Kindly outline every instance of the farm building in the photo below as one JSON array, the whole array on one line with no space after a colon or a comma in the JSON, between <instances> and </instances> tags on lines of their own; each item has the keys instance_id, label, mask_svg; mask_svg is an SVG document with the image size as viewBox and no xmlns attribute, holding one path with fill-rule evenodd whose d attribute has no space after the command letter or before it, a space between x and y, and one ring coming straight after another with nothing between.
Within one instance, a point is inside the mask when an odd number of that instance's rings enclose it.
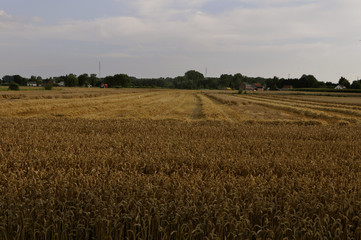
<instances>
[{"instance_id":1,"label":"farm building","mask_svg":"<svg viewBox=\"0 0 361 240\"><path fill-rule=\"evenodd\" d=\"M263 86L259 83L250 84L250 83L245 82L240 84L240 90L245 91L263 91Z\"/></svg>"},{"instance_id":2,"label":"farm building","mask_svg":"<svg viewBox=\"0 0 361 240\"><path fill-rule=\"evenodd\" d=\"M292 89L293 89L293 85L284 85L281 90L286 91Z\"/></svg>"},{"instance_id":3,"label":"farm building","mask_svg":"<svg viewBox=\"0 0 361 240\"><path fill-rule=\"evenodd\" d=\"M263 84L257 83L252 84L256 87L256 91L263 91L264 89L265 88L261 85Z\"/></svg>"},{"instance_id":4,"label":"farm building","mask_svg":"<svg viewBox=\"0 0 361 240\"><path fill-rule=\"evenodd\" d=\"M36 87L37 85L37 83L33 81L28 81L27 83L27 87L28 86Z\"/></svg>"},{"instance_id":5,"label":"farm building","mask_svg":"<svg viewBox=\"0 0 361 240\"><path fill-rule=\"evenodd\" d=\"M65 82L63 81L61 81L56 84L60 87L64 87L65 86Z\"/></svg>"},{"instance_id":6,"label":"farm building","mask_svg":"<svg viewBox=\"0 0 361 240\"><path fill-rule=\"evenodd\" d=\"M333 89L341 90L342 89L346 89L346 87L342 85L338 85Z\"/></svg>"}]
</instances>

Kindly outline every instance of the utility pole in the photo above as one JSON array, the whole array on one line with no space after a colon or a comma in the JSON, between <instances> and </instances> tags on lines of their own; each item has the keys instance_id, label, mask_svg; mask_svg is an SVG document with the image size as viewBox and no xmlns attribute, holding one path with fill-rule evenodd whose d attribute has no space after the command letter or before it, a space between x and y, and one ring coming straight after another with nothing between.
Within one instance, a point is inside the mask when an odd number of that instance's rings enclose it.
<instances>
[{"instance_id":1,"label":"utility pole","mask_svg":"<svg viewBox=\"0 0 361 240\"><path fill-rule=\"evenodd\" d=\"M101 63L99 60L99 68L98 77L100 80L101 76Z\"/></svg>"}]
</instances>

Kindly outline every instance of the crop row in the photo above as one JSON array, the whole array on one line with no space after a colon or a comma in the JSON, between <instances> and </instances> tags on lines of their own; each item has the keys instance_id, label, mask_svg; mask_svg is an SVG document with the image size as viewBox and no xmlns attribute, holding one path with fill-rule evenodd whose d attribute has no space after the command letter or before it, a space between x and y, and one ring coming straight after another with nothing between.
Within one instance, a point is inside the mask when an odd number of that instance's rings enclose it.
<instances>
[{"instance_id":1,"label":"crop row","mask_svg":"<svg viewBox=\"0 0 361 240\"><path fill-rule=\"evenodd\" d=\"M288 113L292 113L300 116L303 118L321 121L329 123L334 123L345 124L356 123L360 121L361 111L356 110L346 109L342 106L334 105L333 106L327 105L318 105L315 103L310 101L306 101L300 102L291 100L283 99L272 98L265 95L250 94L242 95L211 94L206 95L214 99L225 104L232 102L241 106L246 105L253 104L280 111Z\"/></svg>"},{"instance_id":2,"label":"crop row","mask_svg":"<svg viewBox=\"0 0 361 240\"><path fill-rule=\"evenodd\" d=\"M285 99L278 99L268 98L264 95L261 97L257 95L253 95L249 96L246 96L257 99L261 99L269 103L282 104L288 106L300 107L315 110L326 112L335 113L340 113L344 115L348 115L352 116L361 117L361 108L347 105L331 104L324 104L311 101L304 101Z\"/></svg>"},{"instance_id":3,"label":"crop row","mask_svg":"<svg viewBox=\"0 0 361 240\"><path fill-rule=\"evenodd\" d=\"M361 150L361 126L348 127L335 125L305 126L272 125L253 123L233 123L226 121L124 120L46 119L0 119L0 239L252 239L361 239Z\"/></svg>"}]
</instances>

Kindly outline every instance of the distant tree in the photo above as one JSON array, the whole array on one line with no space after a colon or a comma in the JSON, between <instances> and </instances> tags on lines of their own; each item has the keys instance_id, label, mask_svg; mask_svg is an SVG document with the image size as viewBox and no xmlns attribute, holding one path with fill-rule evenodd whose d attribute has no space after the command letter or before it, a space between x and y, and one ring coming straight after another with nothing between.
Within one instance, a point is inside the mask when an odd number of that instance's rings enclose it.
<instances>
[{"instance_id":1,"label":"distant tree","mask_svg":"<svg viewBox=\"0 0 361 240\"><path fill-rule=\"evenodd\" d=\"M39 76L31 76L29 80L29 81L37 83L35 84L38 85L38 86L42 84L42 78Z\"/></svg>"},{"instance_id":2,"label":"distant tree","mask_svg":"<svg viewBox=\"0 0 361 240\"><path fill-rule=\"evenodd\" d=\"M232 86L231 85L232 80L233 76L228 74L222 74L219 79L220 88L224 88Z\"/></svg>"},{"instance_id":3,"label":"distant tree","mask_svg":"<svg viewBox=\"0 0 361 240\"><path fill-rule=\"evenodd\" d=\"M34 76L32 75L29 80L35 82L36 82L36 76Z\"/></svg>"},{"instance_id":4,"label":"distant tree","mask_svg":"<svg viewBox=\"0 0 361 240\"><path fill-rule=\"evenodd\" d=\"M234 74L236 75L233 75L231 82L231 86L229 86L233 89L239 89L241 82L245 81L244 80L244 78L242 74L238 73Z\"/></svg>"},{"instance_id":5,"label":"distant tree","mask_svg":"<svg viewBox=\"0 0 361 240\"><path fill-rule=\"evenodd\" d=\"M4 83L11 83L9 82L14 81L14 76L6 75L5 76L4 75L2 79Z\"/></svg>"},{"instance_id":6,"label":"distant tree","mask_svg":"<svg viewBox=\"0 0 361 240\"><path fill-rule=\"evenodd\" d=\"M187 89L186 82L186 78L183 76L177 76L179 77L175 77L173 81L173 83L175 87L175 88L180 89ZM191 87L190 85L189 89Z\"/></svg>"},{"instance_id":7,"label":"distant tree","mask_svg":"<svg viewBox=\"0 0 361 240\"><path fill-rule=\"evenodd\" d=\"M47 90L52 90L53 87L53 83L49 82L48 83L44 85L44 89Z\"/></svg>"},{"instance_id":8,"label":"distant tree","mask_svg":"<svg viewBox=\"0 0 361 240\"><path fill-rule=\"evenodd\" d=\"M266 85L269 89L270 87L270 90L277 90L279 81L279 78L275 76L274 78L266 79Z\"/></svg>"},{"instance_id":9,"label":"distant tree","mask_svg":"<svg viewBox=\"0 0 361 240\"><path fill-rule=\"evenodd\" d=\"M172 80L172 78L168 77L167 77L164 82L164 86L165 88L169 88L171 89L175 88L174 84ZM130 80L133 80L137 78L134 77Z\"/></svg>"},{"instance_id":10,"label":"distant tree","mask_svg":"<svg viewBox=\"0 0 361 240\"><path fill-rule=\"evenodd\" d=\"M70 75L66 75L65 78L65 86L69 87L73 87L78 86L78 79L75 74L68 74Z\"/></svg>"},{"instance_id":11,"label":"distant tree","mask_svg":"<svg viewBox=\"0 0 361 240\"><path fill-rule=\"evenodd\" d=\"M19 89L19 84L13 81L9 83L9 87L8 90L13 90L18 91Z\"/></svg>"},{"instance_id":12,"label":"distant tree","mask_svg":"<svg viewBox=\"0 0 361 240\"><path fill-rule=\"evenodd\" d=\"M108 84L108 86L112 87L116 86L114 79L114 76L106 76L104 79L104 83L107 84Z\"/></svg>"},{"instance_id":13,"label":"distant tree","mask_svg":"<svg viewBox=\"0 0 361 240\"><path fill-rule=\"evenodd\" d=\"M279 78L278 81L277 87L279 88L283 88L283 86L288 85L293 85L288 83L290 82L286 79L284 78Z\"/></svg>"},{"instance_id":14,"label":"distant tree","mask_svg":"<svg viewBox=\"0 0 361 240\"><path fill-rule=\"evenodd\" d=\"M38 86L42 85L43 81L42 77L38 76L37 78L36 76L36 80L37 86Z\"/></svg>"},{"instance_id":15,"label":"distant tree","mask_svg":"<svg viewBox=\"0 0 361 240\"><path fill-rule=\"evenodd\" d=\"M124 74L117 74L113 76L108 76L104 78L104 83L108 84L109 87L128 87L130 83L130 77L128 75Z\"/></svg>"},{"instance_id":16,"label":"distant tree","mask_svg":"<svg viewBox=\"0 0 361 240\"><path fill-rule=\"evenodd\" d=\"M88 74L85 73L78 76L78 85L81 86L87 86L90 82L90 78Z\"/></svg>"},{"instance_id":17,"label":"distant tree","mask_svg":"<svg viewBox=\"0 0 361 240\"><path fill-rule=\"evenodd\" d=\"M214 80L214 78L209 78L207 77L200 81L200 85L199 88L202 89L208 89L217 88L218 84L218 80L215 85Z\"/></svg>"},{"instance_id":18,"label":"distant tree","mask_svg":"<svg viewBox=\"0 0 361 240\"><path fill-rule=\"evenodd\" d=\"M351 84L350 83L346 78L342 77L338 80L340 81L337 83L346 87L346 88L350 88Z\"/></svg>"},{"instance_id":19,"label":"distant tree","mask_svg":"<svg viewBox=\"0 0 361 240\"><path fill-rule=\"evenodd\" d=\"M331 82L326 82L325 84L327 88L332 88L336 87L336 84L335 84Z\"/></svg>"},{"instance_id":20,"label":"distant tree","mask_svg":"<svg viewBox=\"0 0 361 240\"><path fill-rule=\"evenodd\" d=\"M200 88L201 84L201 83L204 79L204 75L201 73L194 70L190 70L186 72L184 76L186 79L187 80L191 83L191 87L192 89L196 89Z\"/></svg>"},{"instance_id":21,"label":"distant tree","mask_svg":"<svg viewBox=\"0 0 361 240\"><path fill-rule=\"evenodd\" d=\"M321 81L318 81L317 87L320 88L326 88L326 86L325 82Z\"/></svg>"},{"instance_id":22,"label":"distant tree","mask_svg":"<svg viewBox=\"0 0 361 240\"><path fill-rule=\"evenodd\" d=\"M350 87L350 88L355 89L361 89L361 84L359 80L354 80L356 81L353 81Z\"/></svg>"},{"instance_id":23,"label":"distant tree","mask_svg":"<svg viewBox=\"0 0 361 240\"><path fill-rule=\"evenodd\" d=\"M24 86L26 85L26 79L22 77L19 75L14 75L13 77L13 81L19 85Z\"/></svg>"},{"instance_id":24,"label":"distant tree","mask_svg":"<svg viewBox=\"0 0 361 240\"><path fill-rule=\"evenodd\" d=\"M119 86L124 87L129 87L130 81L130 77L126 74L118 74L114 75L115 80L118 84Z\"/></svg>"},{"instance_id":25,"label":"distant tree","mask_svg":"<svg viewBox=\"0 0 361 240\"><path fill-rule=\"evenodd\" d=\"M90 85L95 86L100 86L100 80L97 76L96 74L90 74L90 76L89 81Z\"/></svg>"},{"instance_id":26,"label":"distant tree","mask_svg":"<svg viewBox=\"0 0 361 240\"><path fill-rule=\"evenodd\" d=\"M219 82L219 78L213 77L208 77L207 80L208 88L212 89L216 89L220 87Z\"/></svg>"},{"instance_id":27,"label":"distant tree","mask_svg":"<svg viewBox=\"0 0 361 240\"><path fill-rule=\"evenodd\" d=\"M299 80L299 84L300 86L298 87L303 88L317 88L318 86L318 82L316 78L312 75L304 75L306 74L302 75L300 79Z\"/></svg>"}]
</instances>

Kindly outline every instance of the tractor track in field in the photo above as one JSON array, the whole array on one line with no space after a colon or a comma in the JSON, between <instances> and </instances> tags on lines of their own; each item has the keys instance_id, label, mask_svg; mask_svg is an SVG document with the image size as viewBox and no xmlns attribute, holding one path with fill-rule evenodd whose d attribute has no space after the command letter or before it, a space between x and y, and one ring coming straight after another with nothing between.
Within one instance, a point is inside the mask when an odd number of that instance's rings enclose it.
<instances>
[{"instance_id":1,"label":"tractor track in field","mask_svg":"<svg viewBox=\"0 0 361 240\"><path fill-rule=\"evenodd\" d=\"M194 94L194 95L196 99L195 108L194 106L193 111L190 117L191 117L192 120L198 120L204 117L203 112L202 114L202 109L203 107L202 102L199 96L197 95L199 94Z\"/></svg>"}]
</instances>

